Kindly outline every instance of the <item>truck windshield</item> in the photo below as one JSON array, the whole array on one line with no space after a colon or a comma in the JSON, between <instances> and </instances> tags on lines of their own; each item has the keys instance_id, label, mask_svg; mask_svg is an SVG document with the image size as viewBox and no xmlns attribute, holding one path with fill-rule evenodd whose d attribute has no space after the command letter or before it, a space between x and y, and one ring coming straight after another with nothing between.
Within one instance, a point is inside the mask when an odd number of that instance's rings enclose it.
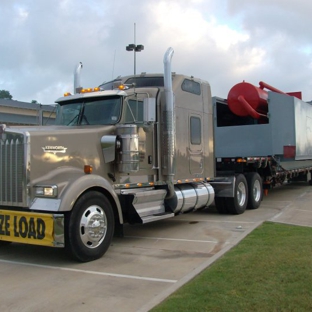
<instances>
[{"instance_id":1,"label":"truck windshield","mask_svg":"<svg viewBox=\"0 0 312 312\"><path fill-rule=\"evenodd\" d=\"M81 99L77 101L72 101L61 103L58 107L56 119L55 125L59 125L73 126L82 125L108 125L115 124L119 121L121 112L121 96L113 97L86 99Z\"/></svg>"}]
</instances>

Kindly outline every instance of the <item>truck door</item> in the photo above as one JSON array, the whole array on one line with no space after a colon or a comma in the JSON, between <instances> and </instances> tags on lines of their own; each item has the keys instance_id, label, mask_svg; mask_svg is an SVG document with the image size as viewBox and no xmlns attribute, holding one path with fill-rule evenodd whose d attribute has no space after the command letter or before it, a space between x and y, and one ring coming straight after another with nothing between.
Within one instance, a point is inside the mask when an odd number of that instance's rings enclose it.
<instances>
[{"instance_id":1,"label":"truck door","mask_svg":"<svg viewBox=\"0 0 312 312\"><path fill-rule=\"evenodd\" d=\"M190 173L193 174L202 174L204 169L204 163L203 150L202 143L203 145L202 130L202 119L200 115L195 114L191 114L189 117L189 136L190 134L189 143L189 165Z\"/></svg>"},{"instance_id":2,"label":"truck door","mask_svg":"<svg viewBox=\"0 0 312 312\"><path fill-rule=\"evenodd\" d=\"M139 142L139 157L140 161L138 174L143 180L143 177L151 176L150 178L152 181L155 180L151 177L156 174L156 170L153 168L154 158L154 149L153 145L154 141L154 125L144 125L143 120L143 99L134 99L128 98L125 113L125 123L133 124L137 124L138 128Z\"/></svg>"}]
</instances>

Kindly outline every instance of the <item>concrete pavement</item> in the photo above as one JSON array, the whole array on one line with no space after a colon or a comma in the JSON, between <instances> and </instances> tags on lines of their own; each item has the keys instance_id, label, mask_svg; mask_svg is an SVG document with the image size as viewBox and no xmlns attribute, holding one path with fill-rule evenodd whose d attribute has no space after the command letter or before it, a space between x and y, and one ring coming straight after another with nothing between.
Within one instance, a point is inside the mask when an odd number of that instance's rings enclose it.
<instances>
[{"instance_id":1,"label":"concrete pavement","mask_svg":"<svg viewBox=\"0 0 312 312\"><path fill-rule=\"evenodd\" d=\"M207 209L144 225L125 226L125 238L115 238L107 253L100 259L87 263L70 262L61 249L48 248L37 246L14 244L0 247L0 310L16 312L59 311L66 312L107 311L138 312L148 311L203 270L238 243L265 220L307 226L312 226L312 187L304 183L295 183L272 190L264 199L259 209L246 211L243 215L219 215L213 207Z\"/></svg>"},{"instance_id":2,"label":"concrete pavement","mask_svg":"<svg viewBox=\"0 0 312 312\"><path fill-rule=\"evenodd\" d=\"M264 209L267 207L272 207L275 203L277 213L273 216L257 222L255 223L237 237L229 244L194 270L179 280L179 281L163 292L156 296L146 304L139 309L138 312L147 312L160 303L178 289L185 284L194 278L194 277L207 268L214 262L235 246L251 232L265 221L301 226L305 226L312 227L312 187L304 183L296 183L292 184L288 184L271 191L269 196L265 197L259 209ZM292 192L286 192L289 191L297 191L294 197Z\"/></svg>"}]
</instances>

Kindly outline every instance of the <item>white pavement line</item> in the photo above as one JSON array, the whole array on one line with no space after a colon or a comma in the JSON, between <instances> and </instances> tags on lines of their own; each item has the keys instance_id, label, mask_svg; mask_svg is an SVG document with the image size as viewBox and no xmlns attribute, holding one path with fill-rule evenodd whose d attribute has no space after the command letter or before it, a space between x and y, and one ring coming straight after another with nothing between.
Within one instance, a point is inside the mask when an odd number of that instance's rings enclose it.
<instances>
[{"instance_id":1,"label":"white pavement line","mask_svg":"<svg viewBox=\"0 0 312 312\"><path fill-rule=\"evenodd\" d=\"M301 198L307 195L308 192L307 191L298 196L298 198Z\"/></svg>"},{"instance_id":2,"label":"white pavement line","mask_svg":"<svg viewBox=\"0 0 312 312\"><path fill-rule=\"evenodd\" d=\"M289 203L286 207L282 208L282 209L279 213L275 215L270 219L267 221L274 221L280 217L284 212L285 214L285 211L289 209L292 205L292 203Z\"/></svg>"},{"instance_id":3,"label":"white pavement line","mask_svg":"<svg viewBox=\"0 0 312 312\"><path fill-rule=\"evenodd\" d=\"M208 219L204 220L204 219L199 220L183 219L182 218L178 219L171 218L170 221L173 222L182 222L180 221L186 222L184 221L191 222L205 222L226 223L234 223L249 224L253 224L256 222L250 221L242 221L222 220L214 220Z\"/></svg>"},{"instance_id":4,"label":"white pavement line","mask_svg":"<svg viewBox=\"0 0 312 312\"><path fill-rule=\"evenodd\" d=\"M144 239L157 240L174 241L190 242L201 243L215 243L215 244L219 243L218 241L206 240L199 240L181 239L168 238L152 237L134 236L123 236L126 238L131 238Z\"/></svg>"},{"instance_id":5,"label":"white pavement line","mask_svg":"<svg viewBox=\"0 0 312 312\"><path fill-rule=\"evenodd\" d=\"M100 272L86 270L72 269L73 268L58 267L28 263L24 262L12 261L0 259L0 262L5 263L17 265L31 266L34 267L50 269L73 272L89 274L114 277L141 280L156 282L171 283L176 283L177 281L178 280L161 279L157 278L145 277L136 276L119 274Z\"/></svg>"},{"instance_id":6,"label":"white pavement line","mask_svg":"<svg viewBox=\"0 0 312 312\"><path fill-rule=\"evenodd\" d=\"M296 211L300 211L305 212L312 213L312 211L310 210L303 209L299 209L295 208Z\"/></svg>"}]
</instances>

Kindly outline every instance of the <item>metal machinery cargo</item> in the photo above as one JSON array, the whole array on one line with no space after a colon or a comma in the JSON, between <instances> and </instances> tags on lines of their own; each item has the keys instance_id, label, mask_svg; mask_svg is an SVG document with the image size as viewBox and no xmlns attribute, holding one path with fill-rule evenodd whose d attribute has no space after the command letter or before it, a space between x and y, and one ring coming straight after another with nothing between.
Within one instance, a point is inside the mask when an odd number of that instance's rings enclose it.
<instances>
[{"instance_id":1,"label":"metal machinery cargo","mask_svg":"<svg viewBox=\"0 0 312 312\"><path fill-rule=\"evenodd\" d=\"M265 190L289 180L305 180L310 179L309 173L312 167L312 104L303 101L299 98L282 92L274 88L275 92L264 90L243 82L233 93L234 86L230 91L227 99L213 97L215 122L214 126L216 167L217 175L222 176L233 173L253 171L258 172L261 177ZM299 92L295 95L300 97Z\"/></svg>"},{"instance_id":2,"label":"metal machinery cargo","mask_svg":"<svg viewBox=\"0 0 312 312\"><path fill-rule=\"evenodd\" d=\"M248 116L244 117L235 116L229 109L226 100L214 97L214 107L216 119L215 128L215 153L216 157L232 157L265 156L273 156L281 162L290 162L296 160L312 160L312 105L292 96L284 95L273 92L268 92L268 106L267 119L260 121Z\"/></svg>"}]
</instances>

